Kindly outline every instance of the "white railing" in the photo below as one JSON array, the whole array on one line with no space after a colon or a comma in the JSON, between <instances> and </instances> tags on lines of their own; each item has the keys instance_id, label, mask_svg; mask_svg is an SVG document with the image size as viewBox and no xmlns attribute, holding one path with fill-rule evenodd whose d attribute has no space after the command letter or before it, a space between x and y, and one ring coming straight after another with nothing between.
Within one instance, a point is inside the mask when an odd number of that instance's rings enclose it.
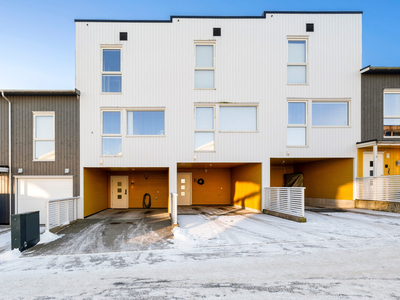
<instances>
[{"instance_id":1,"label":"white railing","mask_svg":"<svg viewBox=\"0 0 400 300\"><path fill-rule=\"evenodd\" d=\"M357 190L356 199L361 200L387 201L394 202L400 202L400 175L389 175L391 176L372 177L368 177L356 178L356 184Z\"/></svg>"},{"instance_id":2,"label":"white railing","mask_svg":"<svg viewBox=\"0 0 400 300\"><path fill-rule=\"evenodd\" d=\"M177 225L177 200L178 194L174 193L171 193L170 200L170 206L169 204L170 211L170 215L173 225Z\"/></svg>"},{"instance_id":3,"label":"white railing","mask_svg":"<svg viewBox=\"0 0 400 300\"><path fill-rule=\"evenodd\" d=\"M77 211L78 207L78 201L80 197L70 197L72 198L52 199L46 201L46 230L49 230L55 227L67 225L72 221L76 220L78 215Z\"/></svg>"},{"instance_id":4,"label":"white railing","mask_svg":"<svg viewBox=\"0 0 400 300\"><path fill-rule=\"evenodd\" d=\"M305 187L270 187L265 189L265 196L266 202L265 209L272 211L286 214L298 217L304 217L304 193Z\"/></svg>"}]
</instances>

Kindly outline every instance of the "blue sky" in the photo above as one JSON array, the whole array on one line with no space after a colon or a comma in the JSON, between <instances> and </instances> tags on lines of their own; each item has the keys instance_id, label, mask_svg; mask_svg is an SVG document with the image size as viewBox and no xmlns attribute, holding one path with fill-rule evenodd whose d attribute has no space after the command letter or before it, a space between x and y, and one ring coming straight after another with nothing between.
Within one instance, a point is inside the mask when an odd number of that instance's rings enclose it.
<instances>
[{"instance_id":1,"label":"blue sky","mask_svg":"<svg viewBox=\"0 0 400 300\"><path fill-rule=\"evenodd\" d=\"M363 11L363 66L371 65L376 66L400 66L400 0L337 0L333 1L315 0L266 0L262 1L242 0L121 0L108 1L102 0L54 0L50 1L36 0L0 0L0 9L1 13L0 22L0 89L71 89L75 88L74 33L74 19L169 19L170 15L210 15L233 16L237 15L258 16L265 10L315 11L344 10Z\"/></svg>"}]
</instances>

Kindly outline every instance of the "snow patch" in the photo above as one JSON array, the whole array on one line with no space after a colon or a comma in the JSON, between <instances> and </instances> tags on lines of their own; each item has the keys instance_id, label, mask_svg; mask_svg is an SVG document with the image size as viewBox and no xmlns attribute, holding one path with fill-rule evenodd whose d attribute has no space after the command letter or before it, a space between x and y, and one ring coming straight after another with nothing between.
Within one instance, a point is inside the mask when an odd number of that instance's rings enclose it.
<instances>
[{"instance_id":1,"label":"snow patch","mask_svg":"<svg viewBox=\"0 0 400 300\"><path fill-rule=\"evenodd\" d=\"M19 258L22 255L19 249L16 249L12 250L6 251L1 254L0 255L0 261L12 261Z\"/></svg>"},{"instance_id":2,"label":"snow patch","mask_svg":"<svg viewBox=\"0 0 400 300\"><path fill-rule=\"evenodd\" d=\"M172 231L172 232L174 236L173 243L180 248L192 248L196 246L197 244L196 239L194 235L190 234L188 229L184 229L180 227L175 227Z\"/></svg>"},{"instance_id":3,"label":"snow patch","mask_svg":"<svg viewBox=\"0 0 400 300\"><path fill-rule=\"evenodd\" d=\"M59 235L51 233L51 232L47 230L42 234L40 236L40 240L38 244L45 244L56 240L64 236L63 234Z\"/></svg>"}]
</instances>

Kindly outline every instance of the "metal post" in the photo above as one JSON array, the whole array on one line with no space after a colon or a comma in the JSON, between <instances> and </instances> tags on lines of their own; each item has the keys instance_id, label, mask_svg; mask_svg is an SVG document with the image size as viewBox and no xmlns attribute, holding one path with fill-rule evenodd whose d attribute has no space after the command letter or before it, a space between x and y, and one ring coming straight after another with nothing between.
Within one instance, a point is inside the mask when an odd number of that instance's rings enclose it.
<instances>
[{"instance_id":1,"label":"metal post","mask_svg":"<svg viewBox=\"0 0 400 300\"><path fill-rule=\"evenodd\" d=\"M378 156L377 149L377 145L374 145L373 148L373 177L379 176L377 174L377 160Z\"/></svg>"}]
</instances>

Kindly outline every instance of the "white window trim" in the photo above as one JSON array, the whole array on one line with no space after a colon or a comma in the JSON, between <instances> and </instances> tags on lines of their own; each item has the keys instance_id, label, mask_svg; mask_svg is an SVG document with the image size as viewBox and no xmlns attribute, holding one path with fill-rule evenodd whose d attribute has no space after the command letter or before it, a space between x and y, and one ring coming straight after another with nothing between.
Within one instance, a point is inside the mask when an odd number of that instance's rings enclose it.
<instances>
[{"instance_id":1,"label":"white window trim","mask_svg":"<svg viewBox=\"0 0 400 300\"><path fill-rule=\"evenodd\" d=\"M214 134L214 150L208 150L204 151L198 150L194 150L194 152L199 153L215 153L217 149L216 146L216 121L216 105L211 105L207 104L203 105L201 104L197 104L199 105L195 105L194 110L194 136L193 145L195 145L195 136L196 132L213 132ZM204 130L196 129L196 108L213 108L213 129Z\"/></svg>"},{"instance_id":2,"label":"white window trim","mask_svg":"<svg viewBox=\"0 0 400 300\"><path fill-rule=\"evenodd\" d=\"M101 136L101 145L100 149L101 153L100 157L122 157L123 155L123 150L122 152L123 146L122 132L123 126L123 118L122 109L101 109L100 112L100 116ZM103 112L120 112L120 134L103 134ZM121 137L121 155L104 155L103 152L103 137Z\"/></svg>"},{"instance_id":3,"label":"white window trim","mask_svg":"<svg viewBox=\"0 0 400 300\"><path fill-rule=\"evenodd\" d=\"M400 94L400 89L392 88L385 88L383 91L383 118L382 120L384 123L384 119L400 119L400 116L397 116L385 117L385 94ZM386 139L400 139L400 136L385 136L384 134L383 138ZM382 130L384 125L382 122Z\"/></svg>"},{"instance_id":4,"label":"white window trim","mask_svg":"<svg viewBox=\"0 0 400 300\"><path fill-rule=\"evenodd\" d=\"M212 40L210 41L194 41L194 83L194 89L197 90L216 90L216 40ZM198 46L199 45L206 46L208 45L213 46L213 61L214 65L212 68L208 67L196 67L196 46ZM197 71L213 71L214 73L214 87L212 88L196 88L196 81L195 72Z\"/></svg>"},{"instance_id":5,"label":"white window trim","mask_svg":"<svg viewBox=\"0 0 400 300\"><path fill-rule=\"evenodd\" d=\"M305 54L306 56L305 63L291 63L287 62L286 75L286 84L289 85L300 85L304 86L309 84L308 73L309 73L308 58L308 36L287 36L287 48L286 58L288 62L289 56L289 42L292 41L304 41L305 43ZM287 71L289 66L305 66L306 68L306 82L304 83L288 83L288 71Z\"/></svg>"},{"instance_id":6,"label":"white window trim","mask_svg":"<svg viewBox=\"0 0 400 300\"><path fill-rule=\"evenodd\" d=\"M122 73L123 65L122 63L123 59L122 45L100 45L100 67L101 65L100 74L101 90L100 94L103 95L122 95L123 79ZM120 50L120 70L119 72L111 71L103 71L103 50ZM121 77L121 92L103 92L102 79L103 81L103 75L120 75Z\"/></svg>"},{"instance_id":7,"label":"white window trim","mask_svg":"<svg viewBox=\"0 0 400 300\"><path fill-rule=\"evenodd\" d=\"M314 128L351 128L351 112L350 114L351 108L351 100L349 99L312 99L311 102L311 127ZM312 104L315 102L347 102L347 113L348 125L346 126L321 126L323 125L314 126L312 123L312 115L313 117Z\"/></svg>"},{"instance_id":8,"label":"white window trim","mask_svg":"<svg viewBox=\"0 0 400 300\"><path fill-rule=\"evenodd\" d=\"M128 108L124 109L124 114L126 119L127 117L128 112L143 111L163 111L164 113L164 134L162 135L128 135L127 133L128 131L126 127L126 134L125 136L129 138L162 138L166 137L166 115L165 111L166 111L165 107L159 108L155 107L151 107L147 108L139 107L141 108ZM126 126L128 126L128 121L126 121Z\"/></svg>"},{"instance_id":9,"label":"white window trim","mask_svg":"<svg viewBox=\"0 0 400 300\"><path fill-rule=\"evenodd\" d=\"M288 100L287 103L287 111L286 116L287 120L286 137L286 147L289 148L307 148L309 147L308 142L309 137L308 118L308 100ZM305 124L289 124L288 118L289 104L290 103L305 103ZM287 129L290 128L305 128L305 145L287 145Z\"/></svg>"},{"instance_id":10,"label":"white window trim","mask_svg":"<svg viewBox=\"0 0 400 300\"><path fill-rule=\"evenodd\" d=\"M35 158L36 150L36 141L54 141L54 152L55 150L55 112L53 111L33 111L33 158L33 162L38 162L55 161L55 158L50 160L38 159ZM38 116L53 116L53 139L40 139L36 138L36 117Z\"/></svg>"},{"instance_id":11,"label":"white window trim","mask_svg":"<svg viewBox=\"0 0 400 300\"><path fill-rule=\"evenodd\" d=\"M231 131L219 130L219 126L218 127L218 133L258 133L259 131L259 109L258 104L252 104L244 103L246 104L237 103L231 104L225 103L227 104L219 104L218 107L218 125L219 125L220 119L220 115L219 108L222 107L234 107L232 106L241 107L256 107L256 130L247 131L243 131L237 130Z\"/></svg>"}]
</instances>

